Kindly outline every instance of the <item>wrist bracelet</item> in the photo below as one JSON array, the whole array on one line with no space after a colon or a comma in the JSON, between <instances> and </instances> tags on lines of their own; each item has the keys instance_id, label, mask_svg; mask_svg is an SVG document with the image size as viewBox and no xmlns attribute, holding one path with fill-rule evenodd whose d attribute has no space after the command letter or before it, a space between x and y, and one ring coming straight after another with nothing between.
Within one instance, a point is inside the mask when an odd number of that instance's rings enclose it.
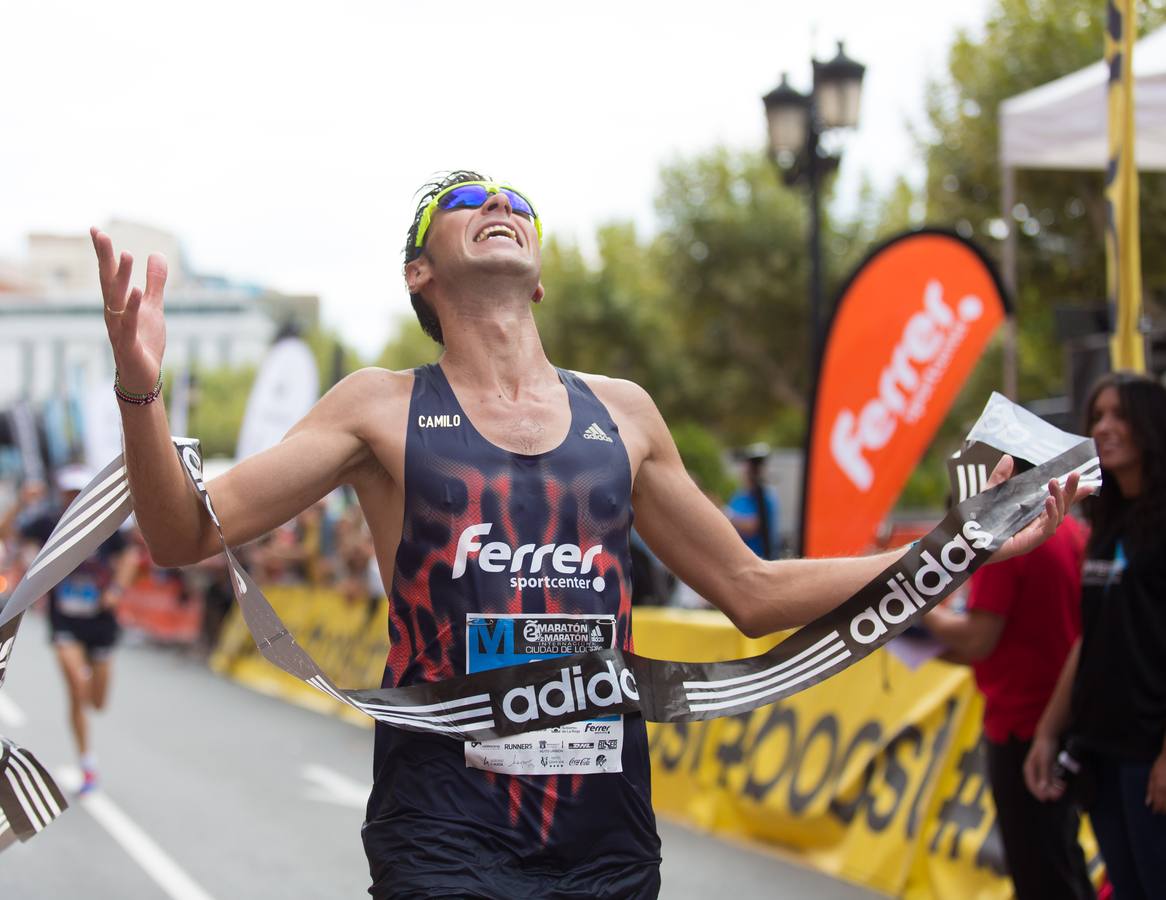
<instances>
[{"instance_id":1,"label":"wrist bracelet","mask_svg":"<svg viewBox=\"0 0 1166 900\"><path fill-rule=\"evenodd\" d=\"M145 405L151 403L159 397L162 389L162 372L160 371L154 388L146 394L141 394L128 391L123 388L120 381L120 375L115 367L114 391L117 398L122 402L134 405Z\"/></svg>"}]
</instances>

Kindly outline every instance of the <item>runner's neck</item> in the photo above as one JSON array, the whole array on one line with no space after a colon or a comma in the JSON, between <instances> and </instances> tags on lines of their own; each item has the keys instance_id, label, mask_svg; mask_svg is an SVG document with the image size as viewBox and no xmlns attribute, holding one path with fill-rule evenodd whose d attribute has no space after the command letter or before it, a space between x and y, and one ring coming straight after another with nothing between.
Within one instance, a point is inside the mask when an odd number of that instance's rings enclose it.
<instances>
[{"instance_id":1,"label":"runner's neck","mask_svg":"<svg viewBox=\"0 0 1166 900\"><path fill-rule=\"evenodd\" d=\"M446 332L446 348L440 359L441 366L451 386L477 393L486 393L513 401L520 400L532 393L541 393L559 386L558 375L545 354L533 318L528 313L524 316L494 315L470 319L459 317L452 331Z\"/></svg>"}]
</instances>

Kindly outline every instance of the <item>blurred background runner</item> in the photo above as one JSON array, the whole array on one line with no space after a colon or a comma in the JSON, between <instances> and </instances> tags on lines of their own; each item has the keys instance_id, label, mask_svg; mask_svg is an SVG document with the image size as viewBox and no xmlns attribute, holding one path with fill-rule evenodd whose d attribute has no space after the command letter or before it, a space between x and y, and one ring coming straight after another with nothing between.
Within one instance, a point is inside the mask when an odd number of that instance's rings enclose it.
<instances>
[{"instance_id":1,"label":"blurred background runner","mask_svg":"<svg viewBox=\"0 0 1166 900\"><path fill-rule=\"evenodd\" d=\"M135 575L139 557L136 545L120 530L113 533L88 559L50 591L48 602L51 641L67 687L69 704L69 720L78 756L82 778L80 792L85 794L97 787L97 759L90 731L88 710L104 710L109 694L113 652L120 634L115 609ZM57 503L45 502L43 487L30 483L21 493L22 501L5 516L0 538L14 529L20 540L29 543L33 551L45 544L65 511L95 473L79 466L68 466L56 473Z\"/></svg>"}]
</instances>

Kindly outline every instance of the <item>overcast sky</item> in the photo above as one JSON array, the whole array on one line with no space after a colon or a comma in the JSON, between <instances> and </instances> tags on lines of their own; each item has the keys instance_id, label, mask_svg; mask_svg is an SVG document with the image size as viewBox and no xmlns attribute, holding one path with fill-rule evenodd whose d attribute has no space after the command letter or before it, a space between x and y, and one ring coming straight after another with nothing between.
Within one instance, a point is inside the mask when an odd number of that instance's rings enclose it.
<instances>
[{"instance_id":1,"label":"overcast sky","mask_svg":"<svg viewBox=\"0 0 1166 900\"><path fill-rule=\"evenodd\" d=\"M533 198L549 234L585 241L603 221L632 218L646 231L653 227L653 199L660 165L722 145L750 149L765 145L762 97L787 69L796 87L808 88L810 55L832 56L837 38L867 67L860 129L847 140L839 203L851 202L863 172L884 187L900 174L922 178L906 125L921 122L924 79L941 73L956 28L980 26L992 0L814 0L548 3L388 2L163 2L35 0L6 8L0 80L0 257L22 257L28 231L77 233L115 217L144 221L176 232L196 270L322 296L324 319L364 354L374 354L409 307L400 279L401 249L418 187L439 169L472 167L513 183Z\"/></svg>"}]
</instances>

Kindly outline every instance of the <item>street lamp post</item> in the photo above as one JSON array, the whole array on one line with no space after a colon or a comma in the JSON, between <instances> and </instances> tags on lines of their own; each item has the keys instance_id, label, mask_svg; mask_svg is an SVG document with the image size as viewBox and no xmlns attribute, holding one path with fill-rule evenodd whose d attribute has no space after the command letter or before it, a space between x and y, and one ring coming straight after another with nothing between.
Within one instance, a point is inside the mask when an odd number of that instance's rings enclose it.
<instances>
[{"instance_id":1,"label":"street lamp post","mask_svg":"<svg viewBox=\"0 0 1166 900\"><path fill-rule=\"evenodd\" d=\"M821 134L827 130L856 127L858 120L864 66L846 56L842 42L838 42L837 55L829 61L812 60L813 86L810 94L802 94L791 86L784 72L780 84L763 98L767 117L770 155L786 185L805 184L808 190L809 206L808 238L810 261L809 297L810 311L811 378L816 381L822 349L822 291L820 235L820 191L823 177L838 167L840 157L828 153L821 145Z\"/></svg>"}]
</instances>

